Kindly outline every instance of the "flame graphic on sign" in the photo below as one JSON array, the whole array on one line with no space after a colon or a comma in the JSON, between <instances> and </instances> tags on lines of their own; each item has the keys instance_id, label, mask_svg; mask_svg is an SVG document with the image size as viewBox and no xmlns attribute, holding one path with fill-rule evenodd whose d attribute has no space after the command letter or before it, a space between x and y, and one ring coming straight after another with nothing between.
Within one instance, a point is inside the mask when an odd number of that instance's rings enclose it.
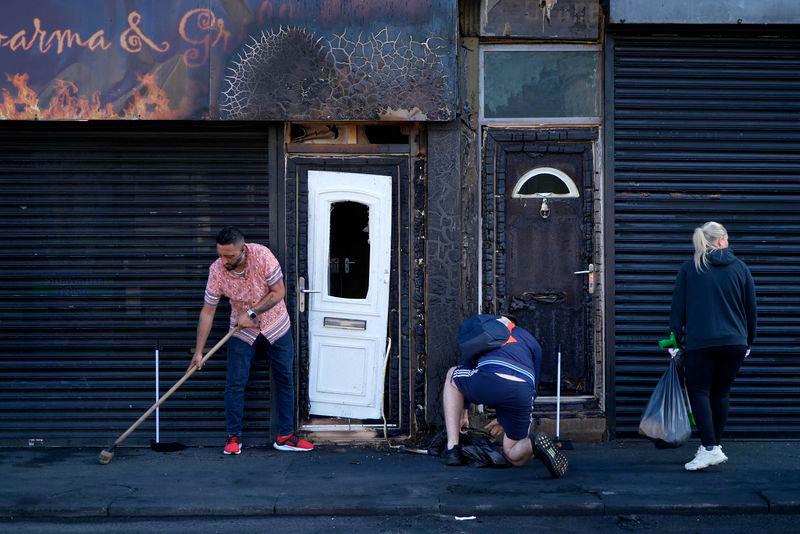
<instances>
[{"instance_id":1,"label":"flame graphic on sign","mask_svg":"<svg viewBox=\"0 0 800 534\"><path fill-rule=\"evenodd\" d=\"M51 120L62 119L85 120L120 119L160 119L164 120L180 118L187 109L172 109L167 93L157 84L157 77L153 74L146 74L138 77L141 85L131 93L129 101L121 112L115 112L111 103L102 104L98 91L89 97L81 96L77 85L72 81L59 79L55 81L54 95L50 98L47 108L40 107L38 92L28 86L29 77L27 73L7 75L8 80L17 92L15 96L6 88L2 89L2 102L0 102L0 119L21 120Z\"/></svg>"},{"instance_id":2,"label":"flame graphic on sign","mask_svg":"<svg viewBox=\"0 0 800 534\"><path fill-rule=\"evenodd\" d=\"M125 109L123 118L162 119L177 119L180 111L171 109L169 98L166 92L158 86L156 76L152 74L146 74L138 77L142 85L142 90L133 91L132 100Z\"/></svg>"}]
</instances>

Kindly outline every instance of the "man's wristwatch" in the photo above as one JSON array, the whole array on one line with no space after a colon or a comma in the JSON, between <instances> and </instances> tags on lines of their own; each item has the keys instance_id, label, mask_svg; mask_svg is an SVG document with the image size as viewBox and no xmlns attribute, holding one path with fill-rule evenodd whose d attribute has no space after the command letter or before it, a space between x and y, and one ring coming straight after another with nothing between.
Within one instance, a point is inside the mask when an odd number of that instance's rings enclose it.
<instances>
[{"instance_id":1,"label":"man's wristwatch","mask_svg":"<svg viewBox=\"0 0 800 534\"><path fill-rule=\"evenodd\" d=\"M251 320L255 320L257 318L258 314L251 308L246 311L247 314Z\"/></svg>"}]
</instances>

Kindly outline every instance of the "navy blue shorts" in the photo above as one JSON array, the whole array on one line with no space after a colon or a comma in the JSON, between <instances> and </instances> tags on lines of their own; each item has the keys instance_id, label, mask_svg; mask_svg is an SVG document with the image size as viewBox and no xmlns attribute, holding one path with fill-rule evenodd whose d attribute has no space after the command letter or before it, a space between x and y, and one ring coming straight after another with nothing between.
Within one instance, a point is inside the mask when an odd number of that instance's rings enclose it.
<instances>
[{"instance_id":1,"label":"navy blue shorts","mask_svg":"<svg viewBox=\"0 0 800 534\"><path fill-rule=\"evenodd\" d=\"M473 369L458 367L453 371L453 382L469 402L476 404L483 404L495 409L498 421L502 426L507 436L513 440L520 440L528 437L532 420L532 411L535 394L535 388L527 382L519 382L499 377L492 371L482 368Z\"/></svg>"}]
</instances>

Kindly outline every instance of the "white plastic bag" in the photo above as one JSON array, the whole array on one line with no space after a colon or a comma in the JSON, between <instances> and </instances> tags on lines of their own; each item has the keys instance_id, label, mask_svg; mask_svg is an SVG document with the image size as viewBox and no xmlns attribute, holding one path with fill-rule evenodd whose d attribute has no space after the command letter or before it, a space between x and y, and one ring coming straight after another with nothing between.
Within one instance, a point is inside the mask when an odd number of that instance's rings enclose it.
<instances>
[{"instance_id":1,"label":"white plastic bag","mask_svg":"<svg viewBox=\"0 0 800 534\"><path fill-rule=\"evenodd\" d=\"M682 445L691 437L691 428L688 414L676 365L676 361L673 357L670 361L670 366L661 377L644 411L639 427L639 433L655 441L657 446L674 448Z\"/></svg>"}]
</instances>

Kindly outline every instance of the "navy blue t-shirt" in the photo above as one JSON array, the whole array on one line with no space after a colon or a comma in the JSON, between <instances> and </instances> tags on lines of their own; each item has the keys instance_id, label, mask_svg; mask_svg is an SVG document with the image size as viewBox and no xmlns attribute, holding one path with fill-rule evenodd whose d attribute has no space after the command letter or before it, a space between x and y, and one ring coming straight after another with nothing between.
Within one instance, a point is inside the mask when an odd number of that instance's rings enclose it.
<instances>
[{"instance_id":1,"label":"navy blue t-shirt","mask_svg":"<svg viewBox=\"0 0 800 534\"><path fill-rule=\"evenodd\" d=\"M542 350L537 340L528 331L521 327L516 326L511 332L511 337L508 343L501 347L484 353L479 357L476 367L486 368L493 372L500 372L513 375L524 379L536 388L539 381L542 356Z\"/></svg>"}]
</instances>

